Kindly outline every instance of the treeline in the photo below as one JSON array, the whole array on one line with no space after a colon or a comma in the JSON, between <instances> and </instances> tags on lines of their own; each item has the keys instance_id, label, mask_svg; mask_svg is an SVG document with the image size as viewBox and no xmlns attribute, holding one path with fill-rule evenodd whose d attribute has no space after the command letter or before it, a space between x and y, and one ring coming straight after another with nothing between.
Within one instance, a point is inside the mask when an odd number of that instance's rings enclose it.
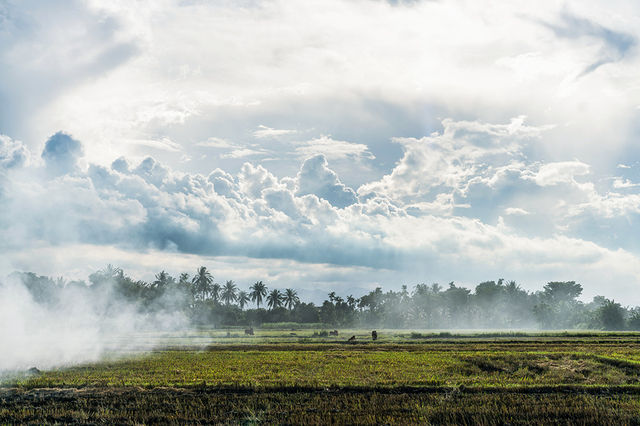
<instances>
[{"instance_id":1,"label":"treeline","mask_svg":"<svg viewBox=\"0 0 640 426\"><path fill-rule=\"evenodd\" d=\"M29 272L12 274L9 279L21 281L38 304L49 305L70 304L81 294L80 300L99 300L103 316L125 303L143 312L184 314L194 325L219 327L228 326L259 326L264 323L278 322L323 323L337 327L351 327L368 326L393 328L446 329L454 328L517 329L524 328L567 329L640 330L640 307L630 308L598 295L588 304L578 299L584 289L574 281L547 283L540 291L528 292L513 281L506 282L502 279L482 282L472 290L450 283L445 287L438 284L418 284L410 289L403 285L400 291L384 291L378 288L358 298L351 296L341 297L332 291L320 306L300 300L295 289L281 290L269 287L260 280L241 290L232 279L220 285L203 265L192 276L185 272L175 278L164 271L157 274L153 282L131 279L122 269L109 266L90 275L88 281L67 281L62 278L54 279Z\"/></svg>"}]
</instances>

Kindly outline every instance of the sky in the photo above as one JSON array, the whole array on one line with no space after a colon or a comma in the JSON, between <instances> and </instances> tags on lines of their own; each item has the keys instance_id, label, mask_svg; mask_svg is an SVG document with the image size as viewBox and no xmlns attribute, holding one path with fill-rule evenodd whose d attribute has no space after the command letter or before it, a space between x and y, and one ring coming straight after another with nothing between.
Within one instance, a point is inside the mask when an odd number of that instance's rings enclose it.
<instances>
[{"instance_id":1,"label":"sky","mask_svg":"<svg viewBox=\"0 0 640 426\"><path fill-rule=\"evenodd\" d=\"M536 291L549 281L575 280L583 285L585 301L598 294L628 305L640 305L640 73L640 3L633 1L498 1L250 0L128 2L74 1L67 2L0 0L0 276L18 270L81 279L110 262L136 278L150 279L162 269L177 275L207 265L218 283L233 279L243 289L258 279L275 288L297 287L302 295L316 300L330 291L358 296L380 285L386 290L422 283L456 283L472 288L479 282L504 278Z\"/></svg>"}]
</instances>

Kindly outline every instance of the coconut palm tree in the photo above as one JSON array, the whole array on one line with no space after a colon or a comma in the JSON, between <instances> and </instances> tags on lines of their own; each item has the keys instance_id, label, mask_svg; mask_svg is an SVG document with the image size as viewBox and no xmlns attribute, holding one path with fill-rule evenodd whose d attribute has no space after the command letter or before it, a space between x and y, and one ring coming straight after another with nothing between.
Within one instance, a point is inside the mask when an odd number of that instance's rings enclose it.
<instances>
[{"instance_id":1,"label":"coconut palm tree","mask_svg":"<svg viewBox=\"0 0 640 426\"><path fill-rule=\"evenodd\" d=\"M205 300L207 296L211 290L211 284L213 280L213 276L207 271L206 267L202 266L197 270L197 274L193 277L192 282L194 288L194 292L199 294L201 300Z\"/></svg>"},{"instance_id":2,"label":"coconut palm tree","mask_svg":"<svg viewBox=\"0 0 640 426\"><path fill-rule=\"evenodd\" d=\"M292 289L286 289L285 292L283 300L284 302L284 306L290 310L300 302L300 300L298 296L296 291Z\"/></svg>"},{"instance_id":3,"label":"coconut palm tree","mask_svg":"<svg viewBox=\"0 0 640 426\"><path fill-rule=\"evenodd\" d=\"M212 300L216 303L218 303L220 298L221 287L219 283L215 283L213 284L212 284L210 292L211 292L211 296Z\"/></svg>"},{"instance_id":4,"label":"coconut palm tree","mask_svg":"<svg viewBox=\"0 0 640 426\"><path fill-rule=\"evenodd\" d=\"M233 281L227 281L222 290L221 298L227 306L232 302L237 301L237 296L236 294L237 288Z\"/></svg>"},{"instance_id":5,"label":"coconut palm tree","mask_svg":"<svg viewBox=\"0 0 640 426\"><path fill-rule=\"evenodd\" d=\"M250 298L248 293L244 291L240 291L237 296L237 301L240 308L241 309L243 309L246 304L250 301Z\"/></svg>"},{"instance_id":6,"label":"coconut palm tree","mask_svg":"<svg viewBox=\"0 0 640 426\"><path fill-rule=\"evenodd\" d=\"M257 281L257 282L253 284L250 288L251 292L250 295L252 301L256 302L258 309L262 302L264 296L265 297L267 293L267 288L265 284L261 281Z\"/></svg>"},{"instance_id":7,"label":"coconut palm tree","mask_svg":"<svg viewBox=\"0 0 640 426\"><path fill-rule=\"evenodd\" d=\"M282 306L283 297L282 292L281 294L279 290L275 289L271 291L267 297L267 303L269 307L271 310Z\"/></svg>"},{"instance_id":8,"label":"coconut palm tree","mask_svg":"<svg viewBox=\"0 0 640 426\"><path fill-rule=\"evenodd\" d=\"M352 296L354 295L349 295L346 300L349 307L350 307L353 309L355 309L356 305L356 299Z\"/></svg>"},{"instance_id":9,"label":"coconut palm tree","mask_svg":"<svg viewBox=\"0 0 640 426\"><path fill-rule=\"evenodd\" d=\"M163 270L159 273L155 275L155 279L153 283L152 283L154 287L162 289L174 283L175 282L174 278L169 275L168 273Z\"/></svg>"},{"instance_id":10,"label":"coconut palm tree","mask_svg":"<svg viewBox=\"0 0 640 426\"><path fill-rule=\"evenodd\" d=\"M181 273L179 276L178 283L181 288L191 291L192 289L192 285L189 279L189 274L187 273Z\"/></svg>"}]
</instances>

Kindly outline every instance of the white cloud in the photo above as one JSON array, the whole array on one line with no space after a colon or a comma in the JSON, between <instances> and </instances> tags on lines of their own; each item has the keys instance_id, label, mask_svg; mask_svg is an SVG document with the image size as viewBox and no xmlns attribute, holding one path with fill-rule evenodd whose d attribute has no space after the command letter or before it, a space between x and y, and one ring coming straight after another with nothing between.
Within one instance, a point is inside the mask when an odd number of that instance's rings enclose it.
<instances>
[{"instance_id":1,"label":"white cloud","mask_svg":"<svg viewBox=\"0 0 640 426\"><path fill-rule=\"evenodd\" d=\"M296 130L282 129L276 129L268 127L263 125L259 125L257 130L253 132L254 137L261 139L266 138L275 138L281 136L292 134L296 133Z\"/></svg>"},{"instance_id":2,"label":"white cloud","mask_svg":"<svg viewBox=\"0 0 640 426\"><path fill-rule=\"evenodd\" d=\"M510 124L500 125L467 121L457 122L449 119L443 120L443 132L419 139L411 138L396 138L395 142L401 145L404 151L403 156L393 170L379 181L366 184L358 189L358 194L381 193L392 199L400 200L425 201L425 198L434 197L440 192L445 191L465 194L474 179L489 179L504 171L504 164L510 164L517 168L522 157L523 141L539 134L545 129L525 126L521 118L511 120Z\"/></svg>"},{"instance_id":3,"label":"white cloud","mask_svg":"<svg viewBox=\"0 0 640 426\"><path fill-rule=\"evenodd\" d=\"M412 158L405 156L395 169L406 168L408 163L423 174L392 173L397 184L420 188L408 178L420 180L429 170L428 154L456 145L459 163L446 163L457 179L436 181L441 187L432 201L408 198L406 202L391 192L370 192L360 197L340 180L321 154L304 161L296 177L279 178L262 166L246 163L236 176L218 169L206 176L178 172L150 157L134 165L124 158L115 161L111 169L90 163L86 172L75 168L54 179L38 178L38 166L26 167L3 194L5 208L0 214L0 227L6 238L1 249L11 254L10 264L25 265L29 245L35 252L46 245L111 247L118 250L160 250L168 256L223 256L256 259L269 258L292 262L298 272L304 269L303 264L330 265L325 268L344 268L347 275L388 269L408 278L419 280L419 274L429 273L442 279L472 280L482 274L551 278L564 273L589 285L607 264L613 269L610 275L627 280L640 270L639 257L622 249L612 250L566 232L551 233L544 237L522 235L516 221L507 227L500 221L493 225L474 216L479 207L473 195L483 186L493 203L504 190L514 191L514 187L497 183L506 178L505 169L487 164L488 160L519 158L512 166L517 182L529 183L543 169L542 176L554 185L533 187L549 192L564 184L580 195L575 204L546 192L541 195L566 203L553 220L557 222L589 212L605 220L640 211L638 195L623 195L610 192L599 194L591 184L573 185L573 176L588 170L580 163L552 164L546 169L537 163L528 164L519 152L525 142L508 133L496 135L495 126L449 122L444 134L405 144ZM545 208L542 196L531 192L531 204L502 208L499 200L493 208L496 215L519 216L535 222ZM476 171L468 175L455 167ZM381 186L389 177L385 177L373 185ZM46 196L46 207L38 202Z\"/></svg>"},{"instance_id":4,"label":"white cloud","mask_svg":"<svg viewBox=\"0 0 640 426\"><path fill-rule=\"evenodd\" d=\"M271 143L274 137L291 135L295 128L327 125L318 132L336 135L353 123L375 123L386 116L383 107L378 115L371 112L385 103L397 106L401 113L389 117L388 125L397 128L396 136L417 133L403 128L424 125L419 119L407 123L413 113L421 118L439 114L483 120L500 121L517 114L526 114L531 122L557 125L541 143L552 157L605 161L631 142L625 137L634 122L639 96L627 88L636 80L637 58L631 54L605 56L608 62L583 78L576 77L611 49L611 40L637 38L634 8L625 3L605 7L595 1L537 5L524 1L487 5L484 1L464 8L455 2L420 2L397 8L383 2L312 1L303 6L295 2L276 1L244 8L224 3L184 3L169 1L140 8L121 3L92 2L73 5L77 13L63 16L66 31L54 34L47 24L53 11L48 8L30 13L33 26L17 27L3 44L13 60L3 75L6 86L26 87L25 81L48 81L65 88L38 98L36 88L31 93L34 99L19 110L34 120L22 126L34 135L30 140L40 140L62 127L83 140L97 141L86 149L90 161L133 154L124 147L108 150L114 142L176 131L190 140L202 140L203 120L234 127L237 133L251 131L263 143ZM606 139L612 154L601 153L599 141ZM65 72L42 66L32 64L58 64ZM38 78L21 78L36 69ZM18 88L9 92L17 99L22 91ZM371 146L366 140L346 140ZM78 74L69 75L69 69L83 70ZM346 99L352 100L348 107L339 104ZM376 29L393 28L383 35ZM14 98L2 101L13 106ZM299 15L312 17L301 22Z\"/></svg>"},{"instance_id":5,"label":"white cloud","mask_svg":"<svg viewBox=\"0 0 640 426\"><path fill-rule=\"evenodd\" d=\"M640 186L640 184L636 183L634 183L628 179L619 178L615 178L613 184L613 188L618 189L632 188Z\"/></svg>"},{"instance_id":6,"label":"white cloud","mask_svg":"<svg viewBox=\"0 0 640 426\"><path fill-rule=\"evenodd\" d=\"M206 140L196 143L196 146L210 148L222 148L220 149L229 148L234 148L237 146L226 139L214 137L211 137Z\"/></svg>"},{"instance_id":7,"label":"white cloud","mask_svg":"<svg viewBox=\"0 0 640 426\"><path fill-rule=\"evenodd\" d=\"M638 5L632 2L569 1L564 4L531 2L413 2L397 7L385 2L322 0L236 4L228 2L181 2L169 0L139 7L125 2L76 2L62 10L44 3L25 6L11 4L0 40L0 131L26 143L0 136L0 228L8 238L0 240L4 253L20 252L21 265L29 265L30 253L52 252L51 247L100 247L128 253L152 251L172 258L228 255L228 265L249 259L256 271L267 274L269 257L290 263L299 278L305 269L339 271L348 284L359 272L369 279L380 273L393 282L402 270L421 281L434 275L446 279L454 271L471 279L480 275L510 273L541 280L563 274L621 292L637 281L637 250L633 238L640 203L631 164L637 164L638 58L631 47L639 36ZM68 149L28 162L29 152L41 152L43 142L61 128L84 143L84 150Z\"/></svg>"},{"instance_id":8,"label":"white cloud","mask_svg":"<svg viewBox=\"0 0 640 426\"><path fill-rule=\"evenodd\" d=\"M239 149L234 149L227 153L221 155L220 158L235 158L233 159L255 156L260 156L269 155L266 151L259 149L259 150L248 148L237 148Z\"/></svg>"},{"instance_id":9,"label":"white cloud","mask_svg":"<svg viewBox=\"0 0 640 426\"><path fill-rule=\"evenodd\" d=\"M524 216L529 215L528 211L524 209L516 207L510 207L505 209L505 214L510 215Z\"/></svg>"},{"instance_id":10,"label":"white cloud","mask_svg":"<svg viewBox=\"0 0 640 426\"><path fill-rule=\"evenodd\" d=\"M328 168L327 160L321 153L305 160L297 176L298 186L297 194L302 195L309 194L313 194L328 201L333 205L339 207L345 207L357 202L357 197L354 190L342 184L335 172Z\"/></svg>"},{"instance_id":11,"label":"white cloud","mask_svg":"<svg viewBox=\"0 0 640 426\"><path fill-rule=\"evenodd\" d=\"M30 155L29 150L20 141L16 141L5 135L0 134L0 169L9 169L22 166L28 163Z\"/></svg>"},{"instance_id":12,"label":"white cloud","mask_svg":"<svg viewBox=\"0 0 640 426\"><path fill-rule=\"evenodd\" d=\"M302 158L307 158L314 155L321 154L325 156L328 160L349 159L374 159L375 157L369 150L368 146L365 144L336 140L328 136L322 136L300 144L295 148L295 152Z\"/></svg>"},{"instance_id":13,"label":"white cloud","mask_svg":"<svg viewBox=\"0 0 640 426\"><path fill-rule=\"evenodd\" d=\"M163 150L171 152L179 152L183 150L182 146L176 142L168 138L165 137L157 139L134 139L128 140L125 142L135 145L140 145L156 149Z\"/></svg>"},{"instance_id":14,"label":"white cloud","mask_svg":"<svg viewBox=\"0 0 640 426\"><path fill-rule=\"evenodd\" d=\"M590 173L590 166L579 161L566 161L564 162L556 162L542 165L538 171L532 178L539 186L551 186L566 183L575 183L575 176L584 176Z\"/></svg>"}]
</instances>

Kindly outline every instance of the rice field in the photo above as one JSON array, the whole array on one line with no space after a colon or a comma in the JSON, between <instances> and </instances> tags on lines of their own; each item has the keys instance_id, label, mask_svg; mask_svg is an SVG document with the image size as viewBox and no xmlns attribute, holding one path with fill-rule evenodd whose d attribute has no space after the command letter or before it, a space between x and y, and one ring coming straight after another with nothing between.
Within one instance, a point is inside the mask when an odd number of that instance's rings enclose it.
<instances>
[{"instance_id":1,"label":"rice field","mask_svg":"<svg viewBox=\"0 0 640 426\"><path fill-rule=\"evenodd\" d=\"M180 336L154 336L163 343L156 348L127 355L114 352L102 361L16 376L3 382L0 391L0 422L53 423L190 423L213 422L252 423L321 423L548 424L640 424L640 333L505 333L475 334L426 333L384 330L374 343L364 330L350 330L336 337L313 337L313 331L269 330L247 336L215 331L202 331ZM354 343L346 343L351 335L359 336Z\"/></svg>"}]
</instances>

